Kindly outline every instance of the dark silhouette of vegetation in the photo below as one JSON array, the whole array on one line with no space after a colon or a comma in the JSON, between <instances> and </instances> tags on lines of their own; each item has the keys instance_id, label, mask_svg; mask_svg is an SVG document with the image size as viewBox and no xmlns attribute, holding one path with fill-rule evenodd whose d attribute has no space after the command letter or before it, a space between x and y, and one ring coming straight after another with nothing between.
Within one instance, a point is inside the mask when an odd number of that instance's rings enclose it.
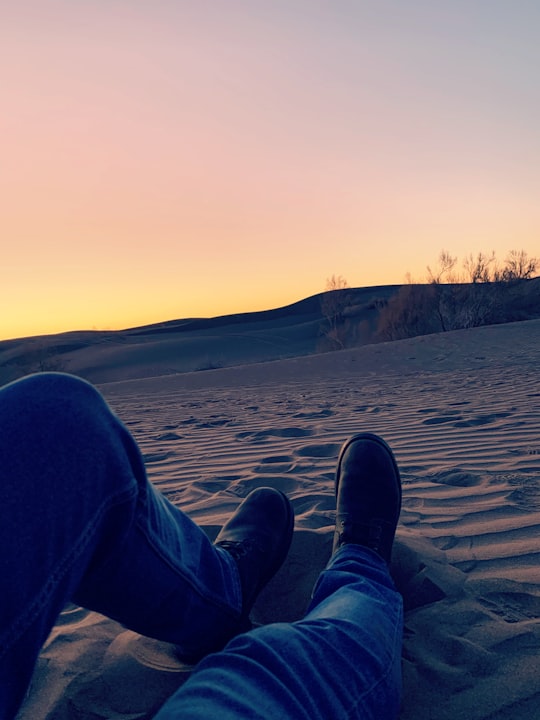
<instances>
[{"instance_id":1,"label":"dark silhouette of vegetation","mask_svg":"<svg viewBox=\"0 0 540 720\"><path fill-rule=\"evenodd\" d=\"M333 350L342 349L346 346L347 338L350 331L350 322L346 317L346 312L351 303L350 297L347 291L349 286L346 280L341 275L337 276L333 275L327 279L325 292L321 295L321 312L323 316L323 320L321 324L321 334L325 340L327 345L327 349Z\"/></svg>"},{"instance_id":2,"label":"dark silhouette of vegetation","mask_svg":"<svg viewBox=\"0 0 540 720\"><path fill-rule=\"evenodd\" d=\"M494 253L488 256L480 252L475 258L471 254L462 262L463 274L456 272L457 259L443 250L434 269L428 268L428 282L423 284L411 282L401 287L380 312L378 330L380 339L391 340L431 333L527 319L540 315L540 282L532 281L540 264L538 259L529 257L525 251L510 251L503 266L499 266Z\"/></svg>"}]
</instances>

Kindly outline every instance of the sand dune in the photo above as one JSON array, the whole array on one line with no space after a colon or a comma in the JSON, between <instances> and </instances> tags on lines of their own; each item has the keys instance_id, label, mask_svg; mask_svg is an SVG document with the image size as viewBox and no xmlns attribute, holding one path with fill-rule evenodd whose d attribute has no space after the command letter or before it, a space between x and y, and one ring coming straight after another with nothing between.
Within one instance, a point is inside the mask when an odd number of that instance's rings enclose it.
<instances>
[{"instance_id":1,"label":"sand dune","mask_svg":"<svg viewBox=\"0 0 540 720\"><path fill-rule=\"evenodd\" d=\"M182 319L119 331L78 331L40 337L25 338L0 342L0 383L7 382L25 373L48 369L59 369L81 376L95 383L168 375L313 354L325 348L324 328L325 321L321 308L321 294L277 309L209 318ZM346 312L362 330L358 342L372 342L380 305L396 291L397 286L347 289L349 306Z\"/></svg>"},{"instance_id":2,"label":"sand dune","mask_svg":"<svg viewBox=\"0 0 540 720\"><path fill-rule=\"evenodd\" d=\"M315 577L329 557L334 518L333 475L340 444L351 434L365 429L381 434L393 446L402 474L405 500L391 569L405 598L406 620L403 660L404 678L403 719L523 720L540 716L540 320L419 338L315 356L217 370L104 384L101 389L140 443L152 482L214 536L241 499L255 486L270 485L285 490L293 502L297 518L293 546L286 564L255 605L255 621L291 620L303 615ZM30 694L18 720L122 719L147 718L189 673L166 644L145 639L94 613L70 606L62 615L41 654Z\"/></svg>"}]
</instances>

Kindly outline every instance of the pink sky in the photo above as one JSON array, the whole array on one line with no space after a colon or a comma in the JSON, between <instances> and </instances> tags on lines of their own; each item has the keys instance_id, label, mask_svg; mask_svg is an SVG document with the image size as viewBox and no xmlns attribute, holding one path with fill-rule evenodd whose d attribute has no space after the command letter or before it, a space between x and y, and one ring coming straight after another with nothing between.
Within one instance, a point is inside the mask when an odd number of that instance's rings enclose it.
<instances>
[{"instance_id":1,"label":"pink sky","mask_svg":"<svg viewBox=\"0 0 540 720\"><path fill-rule=\"evenodd\" d=\"M540 86L538 82L540 6L535 0L412 1L312 0L156 0L22 1L0 8L0 81L2 89L0 188L2 263L0 338L79 329L123 327L182 317L205 316L277 307L323 290L328 276L342 274L352 287L403 282L407 271L420 280L443 248L462 258L470 252L495 250L501 261L513 247L540 256Z\"/></svg>"}]
</instances>

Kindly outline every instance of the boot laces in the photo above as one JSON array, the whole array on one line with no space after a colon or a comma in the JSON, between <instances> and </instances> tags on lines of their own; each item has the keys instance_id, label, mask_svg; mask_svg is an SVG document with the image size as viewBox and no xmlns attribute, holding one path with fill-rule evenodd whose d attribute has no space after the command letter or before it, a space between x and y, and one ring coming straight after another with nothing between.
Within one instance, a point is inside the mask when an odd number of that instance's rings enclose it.
<instances>
[{"instance_id":1,"label":"boot laces","mask_svg":"<svg viewBox=\"0 0 540 720\"><path fill-rule=\"evenodd\" d=\"M249 539L245 539L241 541L235 541L225 540L217 543L217 545L225 550L236 560L246 556L253 549L253 542Z\"/></svg>"}]
</instances>

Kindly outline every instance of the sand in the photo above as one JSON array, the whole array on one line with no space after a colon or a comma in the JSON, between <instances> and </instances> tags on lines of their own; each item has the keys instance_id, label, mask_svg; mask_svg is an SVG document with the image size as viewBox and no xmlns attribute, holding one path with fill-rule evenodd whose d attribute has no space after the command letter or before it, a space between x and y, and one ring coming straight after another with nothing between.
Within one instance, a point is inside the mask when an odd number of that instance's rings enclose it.
<instances>
[{"instance_id":1,"label":"sand","mask_svg":"<svg viewBox=\"0 0 540 720\"><path fill-rule=\"evenodd\" d=\"M367 430L381 434L394 449L403 478L403 508L391 569L406 602L402 720L522 720L540 716L540 320L418 338L334 353L219 370L103 384L100 389L140 442L152 482L192 517L213 537L248 491L264 484L284 490L292 500L297 518L292 550L284 567L260 597L254 610L255 621L293 620L303 615L315 578L329 557L334 518L333 475L340 444L352 433ZM18 720L146 719L187 676L191 668L181 665L169 645L146 639L97 614L70 605L60 617L41 654L27 700Z\"/></svg>"}]
</instances>

